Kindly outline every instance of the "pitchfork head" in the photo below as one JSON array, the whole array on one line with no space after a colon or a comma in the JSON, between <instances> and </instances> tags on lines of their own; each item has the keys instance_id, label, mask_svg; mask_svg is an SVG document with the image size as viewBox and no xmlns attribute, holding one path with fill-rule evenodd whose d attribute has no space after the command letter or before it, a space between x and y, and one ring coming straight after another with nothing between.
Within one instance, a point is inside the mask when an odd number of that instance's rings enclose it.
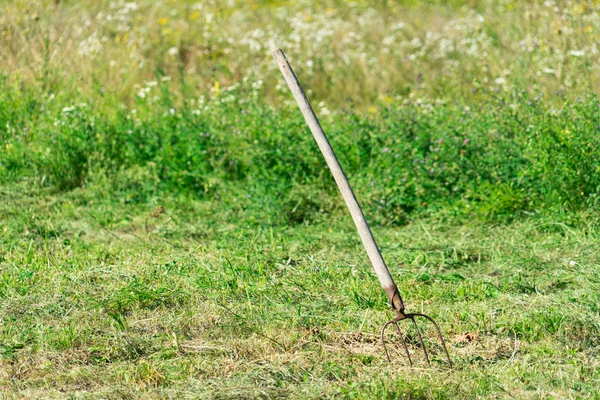
<instances>
[{"instance_id":1,"label":"pitchfork head","mask_svg":"<svg viewBox=\"0 0 600 400\"><path fill-rule=\"evenodd\" d=\"M438 341L440 345L437 350L441 350L449 366L452 367L452 363L442 334L438 325L430 316L419 313L404 313L404 305L398 292L393 294L391 303L397 315L395 318L387 322L383 327L381 333L381 339L387 359L391 362L390 352L386 340L386 329L391 326L394 327L398 337L396 340L401 342L402 349L408 360L410 367L413 363L409 347L418 349L420 347L423 352L428 365L431 365L429 353L421 329L417 323L417 319L433 324ZM416 334L407 344L407 337L401 330L399 324L403 321L411 321ZM408 332L410 328L406 330Z\"/></svg>"}]
</instances>

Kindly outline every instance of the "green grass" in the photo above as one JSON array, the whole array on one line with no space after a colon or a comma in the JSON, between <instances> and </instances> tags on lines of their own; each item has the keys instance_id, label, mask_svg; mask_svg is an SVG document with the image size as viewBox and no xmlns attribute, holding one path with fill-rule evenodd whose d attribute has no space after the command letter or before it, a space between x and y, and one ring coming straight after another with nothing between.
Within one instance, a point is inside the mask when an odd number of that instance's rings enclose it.
<instances>
[{"instance_id":1,"label":"green grass","mask_svg":"<svg viewBox=\"0 0 600 400\"><path fill-rule=\"evenodd\" d=\"M462 1L201 1L78 2L8 1L0 5L0 398L449 398L600 398L600 244L600 105L596 42L599 5L593 2ZM413 369L396 353L394 365L386 362L378 337L380 328L392 315L333 180L269 53L272 42L284 48L305 88L349 178L410 311L425 312L439 321L456 368L445 368L439 346L429 342L434 367L425 369L422 360ZM407 330L407 338L418 360L415 331Z\"/></svg>"},{"instance_id":2,"label":"green grass","mask_svg":"<svg viewBox=\"0 0 600 400\"><path fill-rule=\"evenodd\" d=\"M433 344L434 368L409 368L401 358L389 366L378 341L379 329L392 315L324 162L295 107L283 104L276 108L258 100L259 93L242 87L205 100L202 106L174 100L183 95L161 85L161 98L129 110L109 93L99 104L52 98L35 87L9 78L1 80L0 222L0 391L8 398L165 398L197 397L216 398L332 397L353 398L573 398L598 396L600 335L598 261L598 98L594 95L548 102L521 91L480 93L479 103L409 101L380 104L376 114L347 110L323 117L323 123L357 193L410 310L429 313L441 324L456 368L447 370Z\"/></svg>"},{"instance_id":3,"label":"green grass","mask_svg":"<svg viewBox=\"0 0 600 400\"><path fill-rule=\"evenodd\" d=\"M328 397L361 398L576 398L596 395L600 384L599 329L598 231L595 224L578 228L543 220L500 225L476 224L458 226L418 220L404 227L375 227L375 233L410 310L430 313L440 324L447 338L455 369L444 368L437 352L433 369L409 368L400 357L390 366L384 358L377 337L381 324L392 316L349 218L338 218L326 224L290 226L261 223L242 224L216 201L200 202L155 199L155 205L120 205L95 198L92 206L85 190L55 195L5 185L1 192L0 313L0 389L8 397L63 398L67 393L84 398L199 397L219 398Z\"/></svg>"}]
</instances>

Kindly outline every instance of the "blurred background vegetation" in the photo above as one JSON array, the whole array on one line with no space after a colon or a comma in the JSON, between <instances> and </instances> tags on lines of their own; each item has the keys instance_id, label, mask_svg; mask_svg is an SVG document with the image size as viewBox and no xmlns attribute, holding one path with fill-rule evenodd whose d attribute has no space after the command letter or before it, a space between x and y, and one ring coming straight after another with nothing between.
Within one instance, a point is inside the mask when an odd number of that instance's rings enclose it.
<instances>
[{"instance_id":1,"label":"blurred background vegetation","mask_svg":"<svg viewBox=\"0 0 600 400\"><path fill-rule=\"evenodd\" d=\"M108 198L124 203L151 203L164 196L201 198L232 212L232 218L273 223L299 223L317 221L345 212L322 158L297 111L270 54L274 44L284 49L303 83L371 220L381 224L404 224L419 216L510 220L516 217L551 214L576 224L597 205L599 189L600 103L595 94L600 81L597 41L600 5L595 1L338 1L86 1L5 1L0 6L0 183L59 193L85 188L87 202Z\"/></svg>"},{"instance_id":2,"label":"blurred background vegetation","mask_svg":"<svg viewBox=\"0 0 600 400\"><path fill-rule=\"evenodd\" d=\"M412 96L440 99L475 98L477 91L501 90L514 86L551 97L559 91L575 95L598 89L600 70L596 37L600 29L599 6L596 1L551 1L539 2L498 0L478 1L342 1L338 0L250 1L100 1L84 2L56 0L52 1L10 1L0 5L0 59L4 73L26 82L36 83L49 93L73 93L98 100L108 91L126 104L132 105L136 94L151 100L155 93L146 85L160 77L172 77L169 86L179 93L185 83L186 95L195 96L239 84L260 86L260 97L279 102L283 88L270 55L270 48L275 44L284 49L317 100L333 110L353 104L363 107Z\"/></svg>"}]
</instances>

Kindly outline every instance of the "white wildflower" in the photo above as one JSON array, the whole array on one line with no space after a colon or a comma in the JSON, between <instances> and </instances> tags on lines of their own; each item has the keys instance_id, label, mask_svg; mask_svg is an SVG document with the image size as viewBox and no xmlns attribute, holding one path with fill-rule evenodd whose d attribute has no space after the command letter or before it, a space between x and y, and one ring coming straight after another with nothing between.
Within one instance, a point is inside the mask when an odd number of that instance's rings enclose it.
<instances>
[{"instance_id":1,"label":"white wildflower","mask_svg":"<svg viewBox=\"0 0 600 400\"><path fill-rule=\"evenodd\" d=\"M127 2L129 3L125 3L124 6L123 11L127 13L128 12L137 10L139 7L137 3L133 2Z\"/></svg>"},{"instance_id":2,"label":"white wildflower","mask_svg":"<svg viewBox=\"0 0 600 400\"><path fill-rule=\"evenodd\" d=\"M102 43L98 38L95 31L93 34L79 43L78 50L78 55L83 56L93 57L101 51L102 47Z\"/></svg>"},{"instance_id":3,"label":"white wildflower","mask_svg":"<svg viewBox=\"0 0 600 400\"><path fill-rule=\"evenodd\" d=\"M320 115L326 116L331 114L330 110L326 107L325 102L321 102L317 105L320 107Z\"/></svg>"},{"instance_id":4,"label":"white wildflower","mask_svg":"<svg viewBox=\"0 0 600 400\"><path fill-rule=\"evenodd\" d=\"M255 90L257 90L261 88L264 82L262 81L264 80L258 80L252 83L252 88Z\"/></svg>"},{"instance_id":5,"label":"white wildflower","mask_svg":"<svg viewBox=\"0 0 600 400\"><path fill-rule=\"evenodd\" d=\"M382 44L385 46L389 46L392 45L395 41L395 40L394 36L387 36L382 40Z\"/></svg>"},{"instance_id":6,"label":"white wildflower","mask_svg":"<svg viewBox=\"0 0 600 400\"><path fill-rule=\"evenodd\" d=\"M145 98L147 94L151 91L151 87L144 87L139 90L137 94L140 98Z\"/></svg>"}]
</instances>

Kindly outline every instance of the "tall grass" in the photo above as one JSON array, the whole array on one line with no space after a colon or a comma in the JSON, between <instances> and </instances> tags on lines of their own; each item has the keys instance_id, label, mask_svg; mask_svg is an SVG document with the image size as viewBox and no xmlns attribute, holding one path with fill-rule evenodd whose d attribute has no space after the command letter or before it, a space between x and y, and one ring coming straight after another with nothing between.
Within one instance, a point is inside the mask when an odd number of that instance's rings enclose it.
<instances>
[{"instance_id":1,"label":"tall grass","mask_svg":"<svg viewBox=\"0 0 600 400\"><path fill-rule=\"evenodd\" d=\"M323 106L332 111L352 103L364 108L399 97L434 98L476 98L478 90L516 87L549 96L560 90L575 95L599 89L597 34L600 30L598 2L460 1L442 2L352 1L329 0L317 2L305 0L279 1L143 1L104 0L91 2L37 0L6 2L0 5L0 69L43 87L48 92L84 93L101 102L104 91L115 91L121 101L132 105L137 94L150 99L156 95L145 88L159 75L172 77L171 85L178 88L184 82L189 93L196 95L241 83L262 85L261 97L280 102L282 85L275 91L278 73L270 58L270 48L274 43L282 47L303 75L303 80Z\"/></svg>"}]
</instances>

